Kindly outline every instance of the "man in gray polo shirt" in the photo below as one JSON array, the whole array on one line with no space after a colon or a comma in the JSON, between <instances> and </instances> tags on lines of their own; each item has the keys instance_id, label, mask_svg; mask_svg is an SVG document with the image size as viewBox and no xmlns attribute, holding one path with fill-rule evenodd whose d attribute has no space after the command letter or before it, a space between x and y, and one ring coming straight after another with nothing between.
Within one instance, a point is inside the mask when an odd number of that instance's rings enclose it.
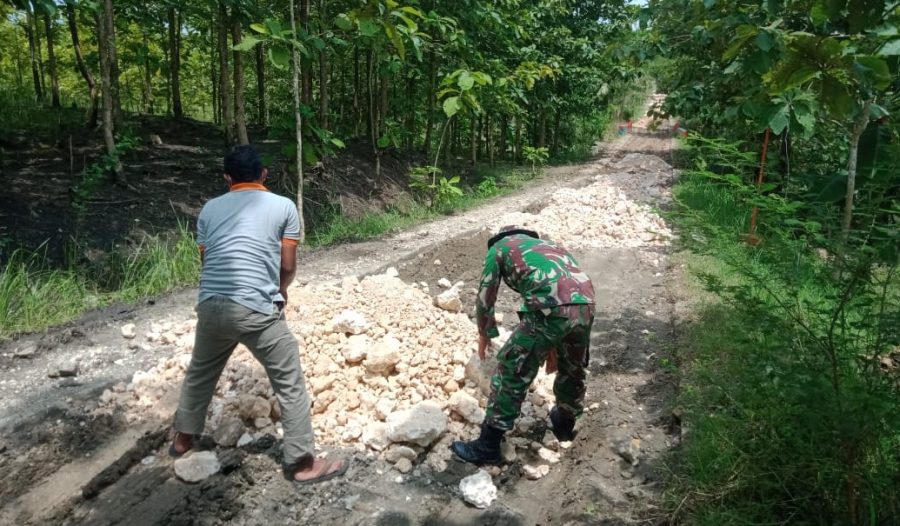
<instances>
[{"instance_id":1,"label":"man in gray polo shirt","mask_svg":"<svg viewBox=\"0 0 900 526\"><path fill-rule=\"evenodd\" d=\"M195 345L183 385L174 424L175 436L169 452L179 457L191 449L204 428L207 410L219 377L237 344L244 344L265 369L281 408L284 437L284 473L287 478L298 483L314 483L342 475L349 465L345 459L327 460L314 458L314 436L310 418L310 402L301 368L297 341L288 328L282 311L288 299L287 288L295 276L300 223L295 205L289 199L269 193L263 184L268 175L257 152L250 146L237 146L224 159L225 178L231 192L209 201L203 208L198 219L198 239L203 263L197 312L198 316Z\"/></svg>"}]
</instances>

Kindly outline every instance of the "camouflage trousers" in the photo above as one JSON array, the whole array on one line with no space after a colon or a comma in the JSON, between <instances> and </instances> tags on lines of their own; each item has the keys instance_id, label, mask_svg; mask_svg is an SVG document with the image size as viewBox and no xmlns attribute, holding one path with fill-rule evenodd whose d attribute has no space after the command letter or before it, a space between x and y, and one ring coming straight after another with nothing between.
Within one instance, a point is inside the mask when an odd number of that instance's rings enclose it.
<instances>
[{"instance_id":1,"label":"camouflage trousers","mask_svg":"<svg viewBox=\"0 0 900 526\"><path fill-rule=\"evenodd\" d=\"M551 309L548 315L541 311L520 313L520 323L497 354L498 366L491 380L492 391L488 403L484 422L498 429L511 430L519 414L521 405L533 380L552 349L557 350L558 370L553 389L557 406L567 415L577 417L582 414L585 391L585 379L591 328L594 317L594 305L565 305Z\"/></svg>"}]
</instances>

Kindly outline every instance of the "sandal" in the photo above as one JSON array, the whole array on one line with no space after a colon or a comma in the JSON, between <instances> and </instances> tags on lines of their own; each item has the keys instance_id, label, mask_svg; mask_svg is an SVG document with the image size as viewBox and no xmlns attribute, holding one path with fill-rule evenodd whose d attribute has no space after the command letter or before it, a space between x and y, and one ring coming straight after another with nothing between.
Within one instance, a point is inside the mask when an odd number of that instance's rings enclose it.
<instances>
[{"instance_id":1,"label":"sandal","mask_svg":"<svg viewBox=\"0 0 900 526\"><path fill-rule=\"evenodd\" d=\"M201 435L197 435L193 434L183 433L176 431L174 434L173 440L168 450L169 456L175 458L180 458L188 452L192 450L194 446L194 442L199 439ZM186 450L182 452L178 452L175 448L175 442L180 436L186 436L191 438L190 445Z\"/></svg>"},{"instance_id":2,"label":"sandal","mask_svg":"<svg viewBox=\"0 0 900 526\"><path fill-rule=\"evenodd\" d=\"M311 485L327 481L344 475L348 470L351 462L347 459L330 460L313 458L312 461L313 467L318 460L326 464L325 472L318 476L304 480L297 480L295 476L297 472L297 467L305 461L301 461L284 469L285 478L289 480L296 486L302 486ZM342 466L332 471L327 471L333 468L336 462L340 462Z\"/></svg>"}]
</instances>

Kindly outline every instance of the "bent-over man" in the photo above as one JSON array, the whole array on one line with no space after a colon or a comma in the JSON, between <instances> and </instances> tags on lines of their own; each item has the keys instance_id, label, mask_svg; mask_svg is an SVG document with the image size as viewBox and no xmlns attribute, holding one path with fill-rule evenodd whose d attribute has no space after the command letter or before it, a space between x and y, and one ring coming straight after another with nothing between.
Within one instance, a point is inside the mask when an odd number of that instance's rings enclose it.
<instances>
[{"instance_id":1,"label":"bent-over man","mask_svg":"<svg viewBox=\"0 0 900 526\"><path fill-rule=\"evenodd\" d=\"M523 302L519 312L520 323L497 354L498 367L491 381L491 392L479 438L468 442L456 441L450 447L461 460L477 464L497 464L501 463L500 444L505 432L511 429L519 415L521 405L541 365L555 352L558 370L553 389L557 404L550 411L551 429L559 440L573 440L576 419L582 414L585 391L585 371L594 312L594 293L591 280L579 267L574 257L561 247L549 241L541 240L536 232L507 225L488 241L488 248L476 304L476 318L479 334L478 354L483 360L491 338L499 335L495 319L495 304L501 280L522 296Z\"/></svg>"}]
</instances>

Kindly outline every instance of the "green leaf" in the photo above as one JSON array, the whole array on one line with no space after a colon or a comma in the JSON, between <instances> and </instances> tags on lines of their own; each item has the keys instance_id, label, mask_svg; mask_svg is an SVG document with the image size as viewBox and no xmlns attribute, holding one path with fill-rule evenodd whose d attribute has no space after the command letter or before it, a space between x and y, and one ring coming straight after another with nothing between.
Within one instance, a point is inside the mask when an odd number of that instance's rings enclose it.
<instances>
[{"instance_id":1,"label":"green leaf","mask_svg":"<svg viewBox=\"0 0 900 526\"><path fill-rule=\"evenodd\" d=\"M404 12L411 15L421 18L423 17L423 16L422 12L413 7L409 6L405 6L400 8L400 11Z\"/></svg>"},{"instance_id":2,"label":"green leaf","mask_svg":"<svg viewBox=\"0 0 900 526\"><path fill-rule=\"evenodd\" d=\"M280 23L276 20L267 20L266 25L269 31L273 35L278 35L282 33L283 29Z\"/></svg>"},{"instance_id":3,"label":"green leaf","mask_svg":"<svg viewBox=\"0 0 900 526\"><path fill-rule=\"evenodd\" d=\"M377 146L380 148L386 148L391 144L391 140L389 136L387 135L383 135L383 136L379 138L376 142Z\"/></svg>"},{"instance_id":4,"label":"green leaf","mask_svg":"<svg viewBox=\"0 0 900 526\"><path fill-rule=\"evenodd\" d=\"M384 27L385 32L399 56L401 60L405 60L405 47L403 42L396 28L393 24L385 24Z\"/></svg>"},{"instance_id":5,"label":"green leaf","mask_svg":"<svg viewBox=\"0 0 900 526\"><path fill-rule=\"evenodd\" d=\"M261 34L268 34L268 29L263 24L257 23L253 23L249 25L251 29Z\"/></svg>"},{"instance_id":6,"label":"green leaf","mask_svg":"<svg viewBox=\"0 0 900 526\"><path fill-rule=\"evenodd\" d=\"M340 29L345 31L349 31L353 25L351 20L346 14L342 13L337 16L334 21L335 25Z\"/></svg>"},{"instance_id":7,"label":"green leaf","mask_svg":"<svg viewBox=\"0 0 900 526\"><path fill-rule=\"evenodd\" d=\"M788 127L790 121L789 118L789 112L790 108L787 106L781 106L771 117L768 124L774 134L779 135Z\"/></svg>"},{"instance_id":8,"label":"green leaf","mask_svg":"<svg viewBox=\"0 0 900 526\"><path fill-rule=\"evenodd\" d=\"M885 43L878 52L878 56L895 56L900 55L900 39L898 39Z\"/></svg>"},{"instance_id":9,"label":"green leaf","mask_svg":"<svg viewBox=\"0 0 900 526\"><path fill-rule=\"evenodd\" d=\"M285 69L290 65L291 55L287 49L279 46L277 47L274 46L269 48L268 53L271 63L276 67L280 69Z\"/></svg>"},{"instance_id":10,"label":"green leaf","mask_svg":"<svg viewBox=\"0 0 900 526\"><path fill-rule=\"evenodd\" d=\"M442 106L444 111L445 115L449 118L455 115L461 108L458 96L452 96L445 99Z\"/></svg>"},{"instance_id":11,"label":"green leaf","mask_svg":"<svg viewBox=\"0 0 900 526\"><path fill-rule=\"evenodd\" d=\"M331 138L330 142L335 146L339 148L344 148L346 147L345 143L341 140L337 138Z\"/></svg>"},{"instance_id":12,"label":"green leaf","mask_svg":"<svg viewBox=\"0 0 900 526\"><path fill-rule=\"evenodd\" d=\"M770 51L774 47L775 41L771 35L767 32L761 32L757 35L756 42L757 47L763 51Z\"/></svg>"},{"instance_id":13,"label":"green leaf","mask_svg":"<svg viewBox=\"0 0 900 526\"><path fill-rule=\"evenodd\" d=\"M247 51L253 48L261 40L249 35L247 35L242 37L241 42L233 46L232 45L232 49L238 51Z\"/></svg>"},{"instance_id":14,"label":"green leaf","mask_svg":"<svg viewBox=\"0 0 900 526\"><path fill-rule=\"evenodd\" d=\"M358 21L360 33L364 36L371 37L379 33L380 29L379 25L374 21L370 18L363 18Z\"/></svg>"},{"instance_id":15,"label":"green leaf","mask_svg":"<svg viewBox=\"0 0 900 526\"><path fill-rule=\"evenodd\" d=\"M457 84L461 91L466 91L472 88L475 82L475 78L467 71L462 71L457 80Z\"/></svg>"},{"instance_id":16,"label":"green leaf","mask_svg":"<svg viewBox=\"0 0 900 526\"><path fill-rule=\"evenodd\" d=\"M827 7L823 1L815 2L810 11L810 18L813 24L817 26L823 25L825 23L830 19Z\"/></svg>"},{"instance_id":17,"label":"green leaf","mask_svg":"<svg viewBox=\"0 0 900 526\"><path fill-rule=\"evenodd\" d=\"M876 89L885 89L891 84L891 77L890 70L886 61L881 58L873 56L862 56L856 58L856 63L861 66L864 77L871 82Z\"/></svg>"},{"instance_id":18,"label":"green leaf","mask_svg":"<svg viewBox=\"0 0 900 526\"><path fill-rule=\"evenodd\" d=\"M838 118L844 118L852 113L854 105L854 100L850 95L846 86L834 78L826 77L822 82L821 95L821 99L824 105L832 115Z\"/></svg>"},{"instance_id":19,"label":"green leaf","mask_svg":"<svg viewBox=\"0 0 900 526\"><path fill-rule=\"evenodd\" d=\"M308 142L305 141L302 146L303 160L306 165L315 165L319 160L318 154L314 146Z\"/></svg>"}]
</instances>

